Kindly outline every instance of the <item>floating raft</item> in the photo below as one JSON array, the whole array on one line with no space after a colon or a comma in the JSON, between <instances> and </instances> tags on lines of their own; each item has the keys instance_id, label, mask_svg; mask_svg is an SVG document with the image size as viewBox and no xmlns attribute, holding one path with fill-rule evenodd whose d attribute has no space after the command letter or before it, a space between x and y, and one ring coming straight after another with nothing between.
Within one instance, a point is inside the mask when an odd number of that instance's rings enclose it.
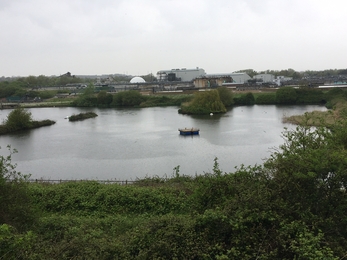
<instances>
[{"instance_id":1,"label":"floating raft","mask_svg":"<svg viewBox=\"0 0 347 260\"><path fill-rule=\"evenodd\" d=\"M196 128L182 128L177 130L180 132L180 135L199 135L199 133L200 129Z\"/></svg>"}]
</instances>

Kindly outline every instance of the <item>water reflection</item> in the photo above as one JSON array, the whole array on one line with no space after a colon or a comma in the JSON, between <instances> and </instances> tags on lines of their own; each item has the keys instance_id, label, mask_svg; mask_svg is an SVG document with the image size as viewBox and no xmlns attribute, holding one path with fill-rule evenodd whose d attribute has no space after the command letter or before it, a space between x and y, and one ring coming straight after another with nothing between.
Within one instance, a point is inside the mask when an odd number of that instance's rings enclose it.
<instances>
[{"instance_id":1,"label":"water reflection","mask_svg":"<svg viewBox=\"0 0 347 260\"><path fill-rule=\"evenodd\" d=\"M31 173L34 178L67 179L108 179L133 180L138 177L172 175L174 167L180 165L181 174L194 175L213 170L214 157L217 157L222 170L228 172L234 171L234 167L242 164L251 165L262 163L262 159L269 157L270 147L276 147L283 143L281 135L284 126L293 127L282 123L283 115L301 114L307 111L326 109L318 106L251 106L247 107L236 107L223 114L216 114L212 116L191 116L178 114L176 107L136 109L110 109L50 108L30 109L34 119L38 120L49 119L57 121L55 125L11 135L0 137L1 147L0 153L7 155L7 151L3 147L9 144L20 152L13 156L13 161L18 164L18 170L24 173ZM75 122L70 122L63 118L67 115L77 114L86 111L92 111L98 114L96 118ZM178 129L183 127L195 127L200 129L200 135L190 136L183 136L179 134ZM5 119L9 111L2 110L1 119Z\"/></svg>"}]
</instances>

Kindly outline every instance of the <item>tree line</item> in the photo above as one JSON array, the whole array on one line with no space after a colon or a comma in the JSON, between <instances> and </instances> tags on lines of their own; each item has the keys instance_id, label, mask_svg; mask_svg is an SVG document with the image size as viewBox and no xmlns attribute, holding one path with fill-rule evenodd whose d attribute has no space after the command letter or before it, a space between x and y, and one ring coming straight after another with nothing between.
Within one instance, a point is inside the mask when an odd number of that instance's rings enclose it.
<instances>
[{"instance_id":1,"label":"tree line","mask_svg":"<svg viewBox=\"0 0 347 260\"><path fill-rule=\"evenodd\" d=\"M302 79L305 77L319 77L340 76L347 76L347 69L330 69L318 71L311 70L301 71L297 71L293 69L289 68L290 69L278 70L272 70L256 71L252 69L250 69L240 70L236 72L241 72L246 73L251 77L252 77L259 74L271 74L275 76L280 76L291 77L294 79Z\"/></svg>"}]
</instances>

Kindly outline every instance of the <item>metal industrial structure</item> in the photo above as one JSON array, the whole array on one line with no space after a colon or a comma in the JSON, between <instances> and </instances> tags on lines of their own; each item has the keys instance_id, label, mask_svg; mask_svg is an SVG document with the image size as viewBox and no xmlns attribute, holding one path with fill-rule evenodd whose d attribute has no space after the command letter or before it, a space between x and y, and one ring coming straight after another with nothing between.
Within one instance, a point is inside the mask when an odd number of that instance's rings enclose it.
<instances>
[{"instance_id":1,"label":"metal industrial structure","mask_svg":"<svg viewBox=\"0 0 347 260\"><path fill-rule=\"evenodd\" d=\"M258 81L266 83L273 82L274 82L275 78L275 76L271 74L260 74L256 75L252 78L255 79Z\"/></svg>"},{"instance_id":2,"label":"metal industrial structure","mask_svg":"<svg viewBox=\"0 0 347 260\"><path fill-rule=\"evenodd\" d=\"M206 75L205 70L198 67L194 69L189 69L183 68L181 69L163 70L157 72L157 80L160 82L166 82L181 81L186 82L191 81L200 76Z\"/></svg>"},{"instance_id":3,"label":"metal industrial structure","mask_svg":"<svg viewBox=\"0 0 347 260\"><path fill-rule=\"evenodd\" d=\"M244 73L230 73L226 74L207 74L203 76L198 77L194 79L194 86L198 88L206 88L224 86L234 86L238 85L247 84L248 82L251 78L248 74Z\"/></svg>"}]
</instances>

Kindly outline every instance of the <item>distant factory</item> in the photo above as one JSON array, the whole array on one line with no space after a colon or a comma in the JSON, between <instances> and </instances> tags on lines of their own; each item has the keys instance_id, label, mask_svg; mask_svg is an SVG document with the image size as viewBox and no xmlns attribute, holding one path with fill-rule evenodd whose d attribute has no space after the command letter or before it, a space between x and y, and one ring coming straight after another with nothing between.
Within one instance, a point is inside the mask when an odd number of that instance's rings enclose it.
<instances>
[{"instance_id":1,"label":"distant factory","mask_svg":"<svg viewBox=\"0 0 347 260\"><path fill-rule=\"evenodd\" d=\"M238 85L247 83L252 78L248 74L244 73L237 73L215 74L206 74L204 69L198 67L194 69L188 69L184 68L180 69L162 70L157 72L157 78L158 82L192 82L196 88L205 88L221 86L232 85Z\"/></svg>"},{"instance_id":2,"label":"distant factory","mask_svg":"<svg viewBox=\"0 0 347 260\"><path fill-rule=\"evenodd\" d=\"M200 76L206 75L205 70L198 67L194 69L188 69L184 68L180 69L162 70L157 72L157 80L160 82L167 82L180 81L187 82L192 81L196 78Z\"/></svg>"}]
</instances>

